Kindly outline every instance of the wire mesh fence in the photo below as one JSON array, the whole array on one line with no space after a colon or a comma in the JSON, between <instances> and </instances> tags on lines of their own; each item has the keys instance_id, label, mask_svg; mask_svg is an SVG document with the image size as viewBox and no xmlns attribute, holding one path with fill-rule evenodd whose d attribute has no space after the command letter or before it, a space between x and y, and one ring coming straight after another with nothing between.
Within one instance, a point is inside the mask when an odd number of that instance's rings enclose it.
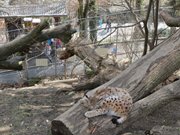
<instances>
[{"instance_id":1,"label":"wire mesh fence","mask_svg":"<svg viewBox=\"0 0 180 135\"><path fill-rule=\"evenodd\" d=\"M80 36L81 33L86 33L84 38L90 39L85 45L92 46L97 53L103 57L107 55L115 56L117 61L121 61L127 58L131 63L141 57L143 49L143 45L144 41L142 34L138 28L139 26L144 27L141 21L143 16L139 17L139 22L134 21L132 13L129 11L125 11L127 12L123 12L112 14L99 15L94 17L90 17L82 19L77 19L77 18L57 23L50 23L51 26L62 25L68 23L72 23L73 27L77 29L77 31L73 36L72 40L76 40L76 38ZM73 58L70 60L65 61L61 61L57 58L56 53L56 45L57 39L53 39L52 45L48 44L48 40L40 44L41 48L35 48L32 53L28 55L27 60L28 64L26 68L27 78L37 77L60 76L73 75L74 66L80 61L78 58ZM14 38L26 33L24 32L29 28L19 28L11 30L6 30L5 28L1 28L0 33L0 43L3 44L10 41L8 40L9 36L9 33L14 34ZM170 35L169 29L164 23L160 21L158 27L159 33L161 33L163 29L166 29L164 33L161 38L158 38L158 42ZM9 74L13 74L18 77L12 80L21 80L22 76L17 71L13 72L13 71L9 72L8 70L7 74L3 73L0 74L0 78L2 78L5 76L9 76ZM79 71L84 71L84 65L80 64L76 69L78 69L76 75L83 73ZM79 22L88 24L84 30L81 30L79 26L80 26ZM151 20L148 24L149 29L151 34L152 29L153 25ZM95 27L91 28L89 23L91 20L95 21ZM95 38L97 39L91 39L91 33L95 31ZM145 11L141 11L141 14L145 14ZM12 78L14 77L4 77L6 78ZM8 79L3 79L6 81Z\"/></svg>"}]
</instances>

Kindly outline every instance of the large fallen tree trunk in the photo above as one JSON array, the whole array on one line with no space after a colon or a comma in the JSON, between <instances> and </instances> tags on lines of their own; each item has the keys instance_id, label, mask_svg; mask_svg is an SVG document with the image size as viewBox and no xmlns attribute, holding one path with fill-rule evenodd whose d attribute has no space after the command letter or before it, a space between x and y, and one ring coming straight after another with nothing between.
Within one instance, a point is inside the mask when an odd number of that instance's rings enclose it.
<instances>
[{"instance_id":1,"label":"large fallen tree trunk","mask_svg":"<svg viewBox=\"0 0 180 135\"><path fill-rule=\"evenodd\" d=\"M69 132L68 127L64 127L64 125L63 124L58 127L56 125L59 121L59 119L54 120L53 123L57 127L55 128L59 128L60 132L56 132L59 130L53 130L53 135L77 135L75 134L83 135L87 135L91 134L96 135L116 135L122 133L123 133L124 128L125 129L139 119L144 117L151 113L158 108L159 108L177 99L180 99L180 93L179 89L180 85L180 81L177 81L164 87L150 95L134 103L132 110L129 115L128 119L121 125L117 127L111 122L111 118L106 116L102 116L91 118L91 120L83 119L83 121L81 121L82 117L84 117L81 110L77 110L81 112L81 116L77 117L73 119L69 119L67 120L72 120L74 121L78 119L80 119L77 121L81 123L76 123L76 125L78 125L80 129L74 129L73 132ZM66 118L68 118L70 114L66 114ZM73 115L77 113L78 112L73 112L72 116ZM63 131L64 129L67 130L67 131ZM84 129L80 128L84 127ZM84 123L85 125L82 124Z\"/></svg>"},{"instance_id":2,"label":"large fallen tree trunk","mask_svg":"<svg viewBox=\"0 0 180 135\"><path fill-rule=\"evenodd\" d=\"M87 81L87 80L80 81L79 83L74 85L70 88L67 88L73 90L91 89L101 85L114 77L119 73L121 72L121 69L124 70L124 67L117 67L118 63L117 63L112 60L107 58L103 58L100 56L95 52L93 47L89 46L90 44L87 39L78 39L78 40L68 43L66 47L66 50L59 50L58 52L60 60L61 59L66 59L74 55L78 56L82 60L83 60L86 65L94 71L95 75L95 76ZM164 11L163 10L160 14L163 18L166 23L170 26L174 26L178 27L179 25L179 20L178 16L177 18L171 16L167 13ZM108 62L111 61L110 63Z\"/></svg>"},{"instance_id":3,"label":"large fallen tree trunk","mask_svg":"<svg viewBox=\"0 0 180 135\"><path fill-rule=\"evenodd\" d=\"M14 40L0 46L0 68L17 69L21 69L21 67L22 66L18 65L18 61L14 60L16 61L9 60L8 57L17 52L20 52L24 50L25 49L27 49L36 43L41 42L48 40L48 38L59 38L65 43L69 42L72 36L72 34L76 32L74 29L72 29L70 24L58 26L52 29L48 29L44 30L48 26L48 22L47 21L43 21L43 22L30 32L26 35L22 35Z\"/></svg>"},{"instance_id":4,"label":"large fallen tree trunk","mask_svg":"<svg viewBox=\"0 0 180 135\"><path fill-rule=\"evenodd\" d=\"M96 87L110 80L111 79L121 71L116 62L109 58L104 58L100 56L95 52L95 48L94 48L89 45L91 43L86 39L82 39L80 38L75 41L70 41L66 46L66 50L60 50L60 48L57 52L58 57L61 59L66 59L74 55L79 56L77 57L81 58L88 67L91 68L94 73L94 77L87 81L86 80L78 83L77 85L72 85L74 86L70 89L74 90L91 89Z\"/></svg>"},{"instance_id":5,"label":"large fallen tree trunk","mask_svg":"<svg viewBox=\"0 0 180 135\"><path fill-rule=\"evenodd\" d=\"M135 102L150 94L155 87L160 83L166 79L174 72L180 68L180 29L175 34L163 42L153 50L147 55L143 57L134 63L128 68L111 80L100 87L112 86L113 87L127 88L129 93L133 97L133 101ZM52 121L52 131L53 135L86 135L90 134L91 129L94 125L93 122L84 117L84 114L88 109L82 105L80 101L67 111ZM111 133L107 134L106 124L110 122L107 119L102 121L101 126L98 130L102 133L93 132L94 135L98 135L102 134L111 135L116 133L116 130L121 131L114 127L108 126L108 130L112 128ZM88 94L92 94L99 88L97 88L87 93ZM100 121L102 117L97 117L95 121ZM142 108L136 108L141 109Z\"/></svg>"},{"instance_id":6,"label":"large fallen tree trunk","mask_svg":"<svg viewBox=\"0 0 180 135\"><path fill-rule=\"evenodd\" d=\"M111 120L112 119L104 116L99 117L101 118L96 117L92 118L90 122L92 124L88 127L92 128L93 126L93 129L86 128L88 129L82 132L85 132L82 134L90 134L87 132L91 132L91 134L96 135L116 135L124 132L122 131L131 125L139 119L144 117L156 110L156 109L161 107L177 99L180 99L180 93L179 89L180 85L180 81L177 81L164 87L150 95L134 103L132 110L129 115L128 119L121 125L120 124L117 128L116 126L112 124Z\"/></svg>"}]
</instances>

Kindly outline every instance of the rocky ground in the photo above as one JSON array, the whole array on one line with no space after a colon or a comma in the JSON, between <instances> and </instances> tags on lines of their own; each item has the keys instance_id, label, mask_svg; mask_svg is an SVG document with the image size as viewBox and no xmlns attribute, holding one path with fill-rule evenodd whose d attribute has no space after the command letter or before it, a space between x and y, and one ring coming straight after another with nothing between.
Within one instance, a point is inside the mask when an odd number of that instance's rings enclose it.
<instances>
[{"instance_id":1,"label":"rocky ground","mask_svg":"<svg viewBox=\"0 0 180 135\"><path fill-rule=\"evenodd\" d=\"M59 115L63 113L83 96L83 92L61 91L61 87L62 88L69 85L61 83L57 84L58 83L49 83L45 85L37 85L32 87L16 88L18 89L12 88L7 88L3 90L0 90L0 135L51 135L51 121ZM180 135L180 101L175 101L162 108L160 108L152 114L146 117L141 119L133 124L132 126L128 128L126 133L123 135Z\"/></svg>"}]
</instances>

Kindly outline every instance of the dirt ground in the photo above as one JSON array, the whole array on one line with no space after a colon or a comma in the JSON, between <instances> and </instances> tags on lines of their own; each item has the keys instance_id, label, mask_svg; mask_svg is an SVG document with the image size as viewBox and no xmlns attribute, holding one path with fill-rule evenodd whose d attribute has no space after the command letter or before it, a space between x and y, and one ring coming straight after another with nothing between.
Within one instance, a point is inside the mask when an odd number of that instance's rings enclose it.
<instances>
[{"instance_id":1,"label":"dirt ground","mask_svg":"<svg viewBox=\"0 0 180 135\"><path fill-rule=\"evenodd\" d=\"M78 92L76 93L71 91L61 92L60 91L63 86L64 88L63 84L59 84L59 86L55 87L51 85L45 86L37 85L37 86L21 88L17 89L13 88L8 88L4 90L0 90L0 135L51 135L51 121L55 118L61 114L74 104L80 98L83 96L83 92ZM175 101L162 108L159 109L152 114L144 118L139 120L132 125L126 132L133 132L133 135L145 135L145 131L151 130L153 128L159 126L166 126L175 127L179 129L179 133L170 134L173 133L168 129L171 133L169 134L164 133L158 134L151 134L154 135L180 135L180 101ZM57 93L58 90L58 95Z\"/></svg>"},{"instance_id":2,"label":"dirt ground","mask_svg":"<svg viewBox=\"0 0 180 135\"><path fill-rule=\"evenodd\" d=\"M10 88L4 90L0 90L0 135L51 135L50 126L52 120L65 111L75 103L83 94L79 92L78 93L70 92L59 92L61 87L61 86L58 88L50 86L33 86L35 87L30 87L22 88L18 89ZM58 94L56 93L58 90Z\"/></svg>"}]
</instances>

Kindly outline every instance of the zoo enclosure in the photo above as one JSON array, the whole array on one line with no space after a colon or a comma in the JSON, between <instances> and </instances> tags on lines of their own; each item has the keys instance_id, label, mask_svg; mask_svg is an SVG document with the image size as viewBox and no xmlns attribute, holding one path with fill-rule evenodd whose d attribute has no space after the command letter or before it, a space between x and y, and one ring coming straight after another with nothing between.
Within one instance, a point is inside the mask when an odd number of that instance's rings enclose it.
<instances>
[{"instance_id":1,"label":"zoo enclosure","mask_svg":"<svg viewBox=\"0 0 180 135\"><path fill-rule=\"evenodd\" d=\"M121 60L125 58L129 58L131 62L137 59L141 56L143 47L143 43L144 41L140 34L136 34L140 32L137 29L137 23L133 21L131 14L131 12L127 12L122 12L118 13L98 16L81 19L87 22L91 19L95 19L96 23L96 28L92 30L93 29L90 30L88 26L87 29L87 36L89 39L90 35L91 30L92 31L96 31L97 33L97 40L94 42L90 42L86 44L93 47L97 53L103 57L104 57L108 54L112 54L113 55L115 54L117 60ZM30 73L32 69L37 69L37 71L34 71L36 75L39 71L40 73L45 75L45 74L40 71L48 67L52 67L51 69L47 70L47 73L50 71L54 72L53 76L61 75L65 75L66 77L66 69L65 69L67 65L63 62L58 60L57 56L51 57L52 56L47 56L44 50L42 50L36 49L31 55L27 56L27 61L31 62L27 65L29 66L26 65L26 73L27 71L29 77L34 74ZM74 40L80 35L81 29L80 31L77 24L79 20L77 19L73 19L71 20L67 20L63 22L56 23L51 23L52 26L68 23L74 24L74 26L77 30L77 31L76 35L75 33L73 38ZM165 24L161 22L159 26L159 32L165 32L166 33L162 34L162 38L157 40L159 41L169 36L170 32L169 33L170 28L168 28ZM16 37L24 33L22 29L15 29L10 31L6 31L2 30L0 36L2 41L4 37L4 32L6 36L9 32L14 32L16 33ZM44 66L37 66L37 62L35 65L35 58L38 58L40 55L40 58L46 59L45 61L46 65ZM106 25L107 16L111 18L111 25L109 29L109 31L107 31L107 23ZM78 63L79 59L75 58L69 62L69 66ZM18 72L17 72L21 79L22 73ZM101 16L102 18L102 24L99 23L100 19ZM151 29L151 25L149 22L149 29ZM163 29L166 29L166 31L163 31ZM81 66L81 69L83 69L83 66ZM49 76L49 74L46 74L46 76ZM129 14L131 15L127 15L127 13ZM41 56L44 55L43 57ZM61 73L58 72L60 71ZM4 74L6 73L1 73Z\"/></svg>"}]
</instances>

